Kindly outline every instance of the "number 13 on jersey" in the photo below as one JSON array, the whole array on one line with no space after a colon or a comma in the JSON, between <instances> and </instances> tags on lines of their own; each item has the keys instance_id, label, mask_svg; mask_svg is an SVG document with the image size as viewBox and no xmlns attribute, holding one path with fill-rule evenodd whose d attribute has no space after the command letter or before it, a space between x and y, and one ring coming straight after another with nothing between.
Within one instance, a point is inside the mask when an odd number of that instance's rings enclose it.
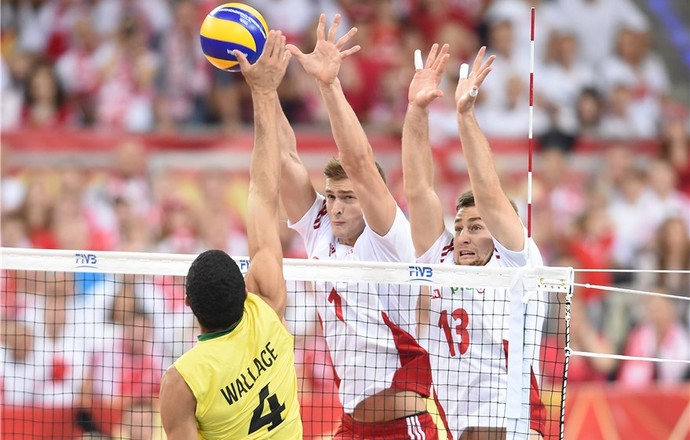
<instances>
[{"instance_id":1,"label":"number 13 on jersey","mask_svg":"<svg viewBox=\"0 0 690 440\"><path fill-rule=\"evenodd\" d=\"M449 314L447 310L442 310L439 317L438 326L443 330L449 348L450 356L454 357L459 356L465 353L469 347L470 343L470 336L467 329L469 324L469 316L465 309L461 308L457 308Z\"/></svg>"}]
</instances>

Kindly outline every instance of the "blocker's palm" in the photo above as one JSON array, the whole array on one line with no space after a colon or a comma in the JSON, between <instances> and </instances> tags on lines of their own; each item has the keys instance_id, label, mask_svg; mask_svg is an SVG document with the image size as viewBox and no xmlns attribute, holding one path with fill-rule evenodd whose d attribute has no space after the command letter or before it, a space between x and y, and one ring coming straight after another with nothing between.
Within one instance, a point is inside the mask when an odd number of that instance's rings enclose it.
<instances>
[{"instance_id":1,"label":"blocker's palm","mask_svg":"<svg viewBox=\"0 0 690 440\"><path fill-rule=\"evenodd\" d=\"M285 36L279 31L271 30L268 35L267 41L263 52L258 60L254 64L250 64L245 55L236 49L234 53L237 58L243 74L248 84L252 90L276 90L284 77L291 55L286 49Z\"/></svg>"},{"instance_id":2,"label":"blocker's palm","mask_svg":"<svg viewBox=\"0 0 690 440\"><path fill-rule=\"evenodd\" d=\"M438 54L438 44L434 44L429 53L424 68L416 70L408 90L408 101L413 104L423 107L427 107L434 99L443 95L443 91L438 88L443 75L446 64L449 58L448 50L449 46L445 43Z\"/></svg>"},{"instance_id":3,"label":"blocker's palm","mask_svg":"<svg viewBox=\"0 0 690 440\"><path fill-rule=\"evenodd\" d=\"M496 57L495 55L491 55L486 61L482 63L486 50L486 46L481 47L476 56L471 70L467 78L459 78L455 93L456 108L458 113L463 113L471 109L476 99L476 93L478 93L479 88L491 70L491 66ZM474 89L474 96L472 93Z\"/></svg>"},{"instance_id":4,"label":"blocker's palm","mask_svg":"<svg viewBox=\"0 0 690 440\"><path fill-rule=\"evenodd\" d=\"M333 83L337 77L342 60L348 56L353 54L360 50L359 44L346 50L341 49L357 32L357 28L352 28L342 37L336 41L335 38L340 19L340 14L336 14L327 36L325 33L325 15L321 13L317 29L317 42L313 51L308 54L303 53L300 49L293 45L287 45L288 50L292 53L307 72L318 81L327 84Z\"/></svg>"}]
</instances>

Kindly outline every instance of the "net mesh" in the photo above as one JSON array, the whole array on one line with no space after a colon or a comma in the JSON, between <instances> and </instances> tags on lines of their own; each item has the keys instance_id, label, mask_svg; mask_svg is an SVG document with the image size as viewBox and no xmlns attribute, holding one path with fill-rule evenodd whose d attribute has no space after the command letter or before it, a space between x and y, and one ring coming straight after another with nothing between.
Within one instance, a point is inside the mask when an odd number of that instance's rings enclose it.
<instances>
[{"instance_id":1,"label":"net mesh","mask_svg":"<svg viewBox=\"0 0 690 440\"><path fill-rule=\"evenodd\" d=\"M530 428L542 432L547 439L562 438L565 398L566 358L565 354L572 270L567 268L532 268L515 271L455 266L326 262L285 259L285 272L288 288L287 325L295 337L295 360L305 438L330 438L340 424L343 411L349 412L366 397L391 387L429 394L427 407L437 423L457 439L462 432L489 426L487 438L503 438L502 429L525 436ZM3 249L2 254L2 390L2 438L163 438L157 400L161 375L179 356L194 345L198 332L192 312L184 304L184 276L194 256L183 255ZM242 270L248 269L248 258L236 258ZM367 321L351 321L354 316L368 316ZM333 340L333 332L345 332Z\"/></svg>"}]
</instances>

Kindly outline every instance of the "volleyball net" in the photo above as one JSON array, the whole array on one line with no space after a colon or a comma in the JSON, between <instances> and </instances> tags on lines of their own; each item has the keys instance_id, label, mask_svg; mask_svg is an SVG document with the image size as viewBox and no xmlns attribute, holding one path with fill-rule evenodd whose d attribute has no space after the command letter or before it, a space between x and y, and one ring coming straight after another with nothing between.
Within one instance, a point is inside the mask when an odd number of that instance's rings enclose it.
<instances>
[{"instance_id":1,"label":"volleyball net","mask_svg":"<svg viewBox=\"0 0 690 440\"><path fill-rule=\"evenodd\" d=\"M365 397L390 387L423 391L424 377L430 375L433 384L426 405L436 421L456 439L465 431L485 428L493 438L525 438L535 429L548 439L562 439L568 357L569 307L573 283L572 268L540 267L503 270L480 267L284 259L284 273L288 287L287 325L295 337L295 360L305 438L330 438L340 423L341 417ZM6 438L78 438L83 435L122 438L163 438L157 400L161 375L174 360L195 344L199 332L191 311L184 303L184 279L194 255L1 248L2 425L0 434ZM337 341L326 336L331 330L327 314L348 323ZM251 385L251 374L235 384L235 393ZM368 351L371 338L391 350ZM247 258L235 258L243 272L250 266ZM387 374L395 362L406 374ZM428 354L430 371L418 360ZM348 306L360 308L356 315L346 313ZM368 320L352 323L355 316Z\"/></svg>"}]
</instances>

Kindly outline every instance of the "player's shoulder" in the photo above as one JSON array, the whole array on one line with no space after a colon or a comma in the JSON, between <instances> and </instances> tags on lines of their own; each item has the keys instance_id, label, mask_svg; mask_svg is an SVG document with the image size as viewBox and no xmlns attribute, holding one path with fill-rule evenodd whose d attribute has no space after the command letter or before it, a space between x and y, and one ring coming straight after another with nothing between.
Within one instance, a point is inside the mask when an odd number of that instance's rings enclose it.
<instances>
[{"instance_id":1,"label":"player's shoulder","mask_svg":"<svg viewBox=\"0 0 690 440\"><path fill-rule=\"evenodd\" d=\"M245 311L252 313L261 314L266 314L270 312L271 314L275 315L277 320L277 315L275 311L267 301L259 295L251 292L247 292L247 296L245 302Z\"/></svg>"}]
</instances>

